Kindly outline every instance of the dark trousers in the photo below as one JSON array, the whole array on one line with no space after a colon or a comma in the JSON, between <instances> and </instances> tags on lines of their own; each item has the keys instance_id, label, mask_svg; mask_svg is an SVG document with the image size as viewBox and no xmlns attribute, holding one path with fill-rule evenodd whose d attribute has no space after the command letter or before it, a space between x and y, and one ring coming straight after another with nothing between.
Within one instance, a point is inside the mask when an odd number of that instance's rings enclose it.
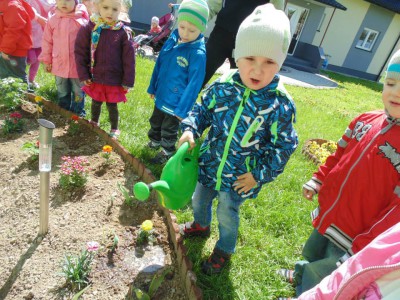
<instances>
[{"instance_id":1,"label":"dark trousers","mask_svg":"<svg viewBox=\"0 0 400 300\"><path fill-rule=\"evenodd\" d=\"M4 60L0 54L0 77L1 79L9 77L19 78L23 80L23 82L27 83L26 64L26 57L18 57L9 55L9 60Z\"/></svg>"},{"instance_id":2,"label":"dark trousers","mask_svg":"<svg viewBox=\"0 0 400 300\"><path fill-rule=\"evenodd\" d=\"M161 145L161 147L169 153L175 152L175 146L177 139L180 121L176 117L166 113L160 110L155 106L153 112L149 120L151 127L148 133L148 136L150 140Z\"/></svg>"},{"instance_id":3,"label":"dark trousers","mask_svg":"<svg viewBox=\"0 0 400 300\"><path fill-rule=\"evenodd\" d=\"M215 26L206 44L206 51L207 55L206 64L206 72L204 81L203 86L208 83L208 82L214 74L217 69L223 64L226 58L228 58L230 62L231 68L237 68L233 56L233 50L235 46L235 39L236 35L225 30L219 26Z\"/></svg>"},{"instance_id":4,"label":"dark trousers","mask_svg":"<svg viewBox=\"0 0 400 300\"><path fill-rule=\"evenodd\" d=\"M107 108L109 113L109 118L111 126L111 130L118 130L119 113L117 105L117 103L106 103ZM98 124L99 120L99 119L101 111L101 107L103 102L92 99L91 112L92 113L91 120Z\"/></svg>"}]
</instances>

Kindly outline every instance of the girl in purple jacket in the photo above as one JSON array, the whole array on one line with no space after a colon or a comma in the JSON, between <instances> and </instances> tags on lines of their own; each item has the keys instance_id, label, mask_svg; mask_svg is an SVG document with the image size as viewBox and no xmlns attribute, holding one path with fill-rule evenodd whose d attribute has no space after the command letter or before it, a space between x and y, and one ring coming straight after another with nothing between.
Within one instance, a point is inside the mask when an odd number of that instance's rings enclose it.
<instances>
[{"instance_id":1,"label":"girl in purple jacket","mask_svg":"<svg viewBox=\"0 0 400 300\"><path fill-rule=\"evenodd\" d=\"M80 29L75 45L75 53L77 69L80 81L84 83L83 91L92 98L91 110L92 114L90 123L98 127L102 103L105 102L109 113L109 118L111 125L110 136L117 139L120 133L118 129L118 124L119 114L117 104L120 102L127 102L126 95L129 88L133 87L135 76L135 55L132 40L132 36L130 28L126 26L119 19L119 15L123 4L122 0L95 0L94 5L96 6L98 14L92 16L89 23Z\"/></svg>"}]
</instances>

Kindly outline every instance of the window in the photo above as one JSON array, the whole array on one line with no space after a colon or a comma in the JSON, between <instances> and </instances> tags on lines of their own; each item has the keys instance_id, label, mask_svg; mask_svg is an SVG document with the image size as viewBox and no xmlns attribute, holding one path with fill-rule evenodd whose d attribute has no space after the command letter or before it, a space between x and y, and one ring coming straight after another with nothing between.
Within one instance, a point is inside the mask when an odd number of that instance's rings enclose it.
<instances>
[{"instance_id":1,"label":"window","mask_svg":"<svg viewBox=\"0 0 400 300\"><path fill-rule=\"evenodd\" d=\"M377 39L379 32L376 31L368 28L364 28L364 29L362 32L356 45L357 48L369 51L371 51L375 42Z\"/></svg>"}]
</instances>

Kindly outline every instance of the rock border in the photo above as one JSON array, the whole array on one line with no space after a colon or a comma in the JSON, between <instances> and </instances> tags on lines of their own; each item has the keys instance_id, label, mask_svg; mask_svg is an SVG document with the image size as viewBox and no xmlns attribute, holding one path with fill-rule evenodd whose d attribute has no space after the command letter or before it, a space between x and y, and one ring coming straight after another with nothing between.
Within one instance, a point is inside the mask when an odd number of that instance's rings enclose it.
<instances>
[{"instance_id":1,"label":"rock border","mask_svg":"<svg viewBox=\"0 0 400 300\"><path fill-rule=\"evenodd\" d=\"M187 255L187 249L183 244L183 240L179 231L179 226L176 217L171 210L161 206L157 200L158 204L161 208L167 220L167 225L171 241L172 241L177 258L178 266L180 269L181 283L185 288L187 296L189 300L203 300L203 292L197 285L197 277L193 270L193 264ZM135 157L116 140L111 138L104 130L98 127L94 127L88 120L79 118L78 123L85 126L95 132L105 140L108 144L112 146L114 151L118 153L124 161L129 163L137 173L138 176L147 184L151 183L157 180L150 170L137 158ZM50 110L61 115L67 119L70 119L73 113L62 108L53 102L46 99L41 96L43 105ZM36 95L31 93L26 94L30 102L36 103L35 100ZM156 192L151 192L151 200L156 200Z\"/></svg>"}]
</instances>

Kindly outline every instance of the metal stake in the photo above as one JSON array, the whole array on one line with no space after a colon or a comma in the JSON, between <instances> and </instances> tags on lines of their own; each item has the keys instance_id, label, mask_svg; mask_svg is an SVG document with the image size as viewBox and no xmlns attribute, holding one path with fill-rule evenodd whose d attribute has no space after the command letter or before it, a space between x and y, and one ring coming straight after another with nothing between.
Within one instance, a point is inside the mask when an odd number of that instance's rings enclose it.
<instances>
[{"instance_id":1,"label":"metal stake","mask_svg":"<svg viewBox=\"0 0 400 300\"><path fill-rule=\"evenodd\" d=\"M52 122L42 119L38 119L39 126L39 160L40 182L40 210L39 217L40 215L39 235L44 235L48 232L49 216L49 197L50 175L51 168L52 150L52 133L55 126Z\"/></svg>"}]
</instances>

